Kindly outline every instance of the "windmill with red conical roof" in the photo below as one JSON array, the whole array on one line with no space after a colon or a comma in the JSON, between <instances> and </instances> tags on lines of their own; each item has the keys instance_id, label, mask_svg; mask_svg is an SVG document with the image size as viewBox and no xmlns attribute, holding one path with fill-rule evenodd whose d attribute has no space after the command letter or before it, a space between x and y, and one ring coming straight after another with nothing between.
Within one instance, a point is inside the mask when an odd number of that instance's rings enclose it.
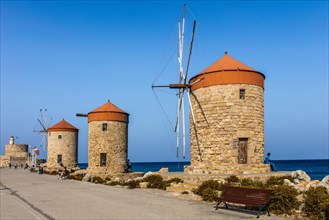
<instances>
[{"instance_id":1,"label":"windmill with red conical roof","mask_svg":"<svg viewBox=\"0 0 329 220\"><path fill-rule=\"evenodd\" d=\"M88 117L88 172L92 174L102 175L111 174L117 174L127 172L128 154L128 132L129 114L119 108L108 100L108 102L86 114L77 113L76 115L82 117Z\"/></svg>"},{"instance_id":2,"label":"windmill with red conical roof","mask_svg":"<svg viewBox=\"0 0 329 220\"><path fill-rule=\"evenodd\" d=\"M48 140L49 140L47 160L47 168L53 167L57 167L64 165L63 166L71 168L76 167L78 163L78 129L63 119L59 122L48 129Z\"/></svg>"},{"instance_id":3,"label":"windmill with red conical roof","mask_svg":"<svg viewBox=\"0 0 329 220\"><path fill-rule=\"evenodd\" d=\"M225 52L224 56L201 72L193 77L189 80L191 101L194 111L193 123L194 127L190 129L191 155L191 165L184 170L187 173L199 174L210 173L218 174L265 173L269 172L269 166L263 164L264 152L264 85L265 75L242 63Z\"/></svg>"}]
</instances>

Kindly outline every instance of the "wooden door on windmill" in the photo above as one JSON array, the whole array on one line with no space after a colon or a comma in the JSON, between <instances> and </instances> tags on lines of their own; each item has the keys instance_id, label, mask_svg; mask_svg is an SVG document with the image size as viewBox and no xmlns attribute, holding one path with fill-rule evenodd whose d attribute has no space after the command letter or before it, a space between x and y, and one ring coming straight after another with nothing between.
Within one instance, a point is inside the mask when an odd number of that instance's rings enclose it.
<instances>
[{"instance_id":1,"label":"wooden door on windmill","mask_svg":"<svg viewBox=\"0 0 329 220\"><path fill-rule=\"evenodd\" d=\"M247 156L248 142L248 138L239 138L238 149L238 163L241 164L246 164L247 162Z\"/></svg>"}]
</instances>

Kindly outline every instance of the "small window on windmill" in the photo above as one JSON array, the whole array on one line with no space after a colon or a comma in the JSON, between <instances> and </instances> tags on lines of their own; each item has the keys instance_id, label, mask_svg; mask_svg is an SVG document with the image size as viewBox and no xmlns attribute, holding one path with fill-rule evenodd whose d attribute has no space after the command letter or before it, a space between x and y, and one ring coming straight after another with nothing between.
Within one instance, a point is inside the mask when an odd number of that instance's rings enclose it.
<instances>
[{"instance_id":1,"label":"small window on windmill","mask_svg":"<svg viewBox=\"0 0 329 220\"><path fill-rule=\"evenodd\" d=\"M58 164L62 163L62 155L57 155L57 163L60 163Z\"/></svg>"},{"instance_id":2,"label":"small window on windmill","mask_svg":"<svg viewBox=\"0 0 329 220\"><path fill-rule=\"evenodd\" d=\"M106 131L108 128L108 127L107 123L103 123L102 126L102 131Z\"/></svg>"},{"instance_id":3,"label":"small window on windmill","mask_svg":"<svg viewBox=\"0 0 329 220\"><path fill-rule=\"evenodd\" d=\"M100 153L100 165L101 167L106 166L106 158L107 154L105 153Z\"/></svg>"},{"instance_id":4,"label":"small window on windmill","mask_svg":"<svg viewBox=\"0 0 329 220\"><path fill-rule=\"evenodd\" d=\"M62 139L62 135L58 135L58 139Z\"/></svg>"},{"instance_id":5,"label":"small window on windmill","mask_svg":"<svg viewBox=\"0 0 329 220\"><path fill-rule=\"evenodd\" d=\"M240 91L239 96L241 100L244 100L245 98L245 89L240 89Z\"/></svg>"}]
</instances>

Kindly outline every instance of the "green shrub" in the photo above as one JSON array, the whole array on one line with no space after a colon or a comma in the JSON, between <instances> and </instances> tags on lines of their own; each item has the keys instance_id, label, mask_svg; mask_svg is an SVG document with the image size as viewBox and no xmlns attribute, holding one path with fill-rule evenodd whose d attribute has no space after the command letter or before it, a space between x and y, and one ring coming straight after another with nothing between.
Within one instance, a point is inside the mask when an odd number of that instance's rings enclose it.
<instances>
[{"instance_id":1,"label":"green shrub","mask_svg":"<svg viewBox=\"0 0 329 220\"><path fill-rule=\"evenodd\" d=\"M325 218L328 219L329 219L329 204L324 208Z\"/></svg>"},{"instance_id":2,"label":"green shrub","mask_svg":"<svg viewBox=\"0 0 329 220\"><path fill-rule=\"evenodd\" d=\"M77 181L82 181L82 180L84 176L84 174L79 174L81 173L77 174L70 174L68 177L68 179L79 180Z\"/></svg>"},{"instance_id":3,"label":"green shrub","mask_svg":"<svg viewBox=\"0 0 329 220\"><path fill-rule=\"evenodd\" d=\"M204 201L213 201L214 199L214 198L218 197L218 191L210 188L207 188L203 191L202 198Z\"/></svg>"},{"instance_id":4,"label":"green shrub","mask_svg":"<svg viewBox=\"0 0 329 220\"><path fill-rule=\"evenodd\" d=\"M176 183L176 184L185 182L181 179L177 177L171 179L167 181L166 181L169 186L171 183Z\"/></svg>"},{"instance_id":5,"label":"green shrub","mask_svg":"<svg viewBox=\"0 0 329 220\"><path fill-rule=\"evenodd\" d=\"M113 186L117 186L118 185L122 186L124 184L120 181L109 181L111 182L106 182L105 185Z\"/></svg>"},{"instance_id":6,"label":"green shrub","mask_svg":"<svg viewBox=\"0 0 329 220\"><path fill-rule=\"evenodd\" d=\"M289 175L284 175L286 176L273 176L269 178L266 182L266 188L273 188L274 186L283 185L284 183L284 179L287 179L291 181L292 183L294 179L294 178Z\"/></svg>"},{"instance_id":7,"label":"green shrub","mask_svg":"<svg viewBox=\"0 0 329 220\"><path fill-rule=\"evenodd\" d=\"M305 192L304 197L305 201L304 202L305 204L303 210L307 216L311 218L312 219L322 220L329 219L329 196L326 190L326 188L322 187L319 187L315 188L311 188L307 191Z\"/></svg>"},{"instance_id":8,"label":"green shrub","mask_svg":"<svg viewBox=\"0 0 329 220\"><path fill-rule=\"evenodd\" d=\"M231 176L225 179L228 185L230 185L232 183L236 183L240 181L240 179L235 175L231 175Z\"/></svg>"},{"instance_id":9,"label":"green shrub","mask_svg":"<svg viewBox=\"0 0 329 220\"><path fill-rule=\"evenodd\" d=\"M202 197L204 201L213 201L214 198L218 196L218 191L220 191L223 189L223 185L218 182L219 181L213 180L210 180L203 182L198 188L193 190L194 193L201 196Z\"/></svg>"},{"instance_id":10,"label":"green shrub","mask_svg":"<svg viewBox=\"0 0 329 220\"><path fill-rule=\"evenodd\" d=\"M125 186L126 184L128 189L140 188L140 181L136 180L132 180L125 183Z\"/></svg>"},{"instance_id":11,"label":"green shrub","mask_svg":"<svg viewBox=\"0 0 329 220\"><path fill-rule=\"evenodd\" d=\"M96 176L97 177L93 177L92 180L93 183L101 184L106 183L106 181L100 177Z\"/></svg>"},{"instance_id":12,"label":"green shrub","mask_svg":"<svg viewBox=\"0 0 329 220\"><path fill-rule=\"evenodd\" d=\"M259 188L264 188L264 186L263 182L256 180L252 180L248 178L244 179L242 179L241 182L241 186L244 187Z\"/></svg>"},{"instance_id":13,"label":"green shrub","mask_svg":"<svg viewBox=\"0 0 329 220\"><path fill-rule=\"evenodd\" d=\"M280 185L278 186L273 188L273 191L271 199L269 203L269 209L275 214L291 214L293 210L297 210L299 207L301 203L296 198L298 194L297 190L295 188L285 185Z\"/></svg>"},{"instance_id":14,"label":"green shrub","mask_svg":"<svg viewBox=\"0 0 329 220\"><path fill-rule=\"evenodd\" d=\"M156 174L152 174L150 175L149 175L143 178L143 181L146 182L152 182L159 181L163 181L163 179L161 175Z\"/></svg>"},{"instance_id":15,"label":"green shrub","mask_svg":"<svg viewBox=\"0 0 329 220\"><path fill-rule=\"evenodd\" d=\"M147 187L150 188L154 188L161 189L165 190L167 186L168 186L166 182L164 182L162 176L161 176L157 174L153 174L148 176L144 178L143 177L143 181L148 182Z\"/></svg>"}]
</instances>

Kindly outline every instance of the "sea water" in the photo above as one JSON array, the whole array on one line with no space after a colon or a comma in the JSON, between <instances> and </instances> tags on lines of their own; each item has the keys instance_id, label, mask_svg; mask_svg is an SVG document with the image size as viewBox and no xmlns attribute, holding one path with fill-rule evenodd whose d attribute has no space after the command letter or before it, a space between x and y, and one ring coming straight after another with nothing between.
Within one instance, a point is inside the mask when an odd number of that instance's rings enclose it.
<instances>
[{"instance_id":1,"label":"sea water","mask_svg":"<svg viewBox=\"0 0 329 220\"><path fill-rule=\"evenodd\" d=\"M276 166L279 171L289 171L302 170L306 172L310 176L312 180L322 180L325 176L329 175L329 160L273 160ZM183 161L185 162L132 162L132 168L133 172L154 172L158 171L162 168L168 168L170 172L183 172L185 166L190 164L190 162ZM83 169L88 167L88 163L79 163L79 167Z\"/></svg>"},{"instance_id":2,"label":"sea water","mask_svg":"<svg viewBox=\"0 0 329 220\"><path fill-rule=\"evenodd\" d=\"M280 160L274 161L276 160L272 161L275 163L276 167L279 171L289 171L302 170L306 172L311 178L313 180L322 180L325 176L329 175L329 160Z\"/></svg>"}]
</instances>

